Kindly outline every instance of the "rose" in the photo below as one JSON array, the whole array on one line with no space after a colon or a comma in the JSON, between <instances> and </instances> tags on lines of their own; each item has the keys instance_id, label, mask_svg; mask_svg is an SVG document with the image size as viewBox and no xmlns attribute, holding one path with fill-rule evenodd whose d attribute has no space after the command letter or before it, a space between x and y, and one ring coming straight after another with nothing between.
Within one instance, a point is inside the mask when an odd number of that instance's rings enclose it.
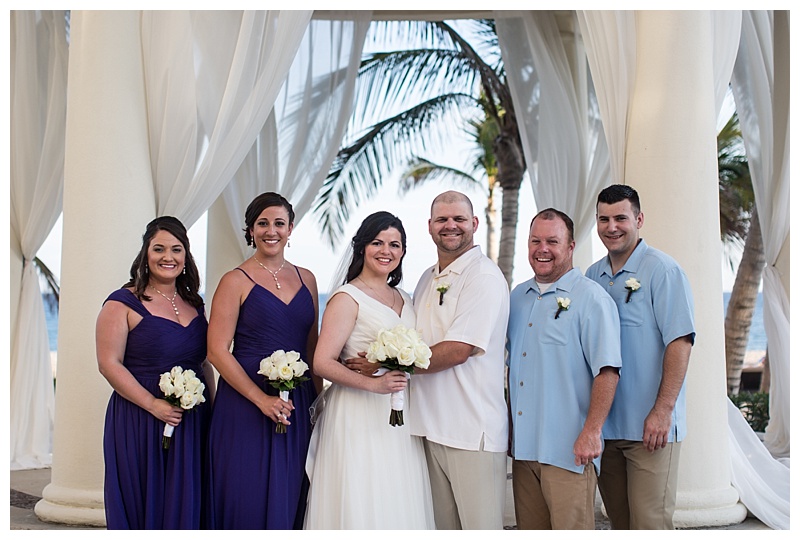
<instances>
[{"instance_id":1,"label":"rose","mask_svg":"<svg viewBox=\"0 0 800 540\"><path fill-rule=\"evenodd\" d=\"M561 312L569 309L571 302L570 298L564 297L557 297L556 299L558 308L555 315L555 319L558 319Z\"/></svg>"},{"instance_id":2,"label":"rose","mask_svg":"<svg viewBox=\"0 0 800 540\"><path fill-rule=\"evenodd\" d=\"M444 294L448 291L451 285L447 282L440 282L436 287L436 291L439 292L439 305L442 305L443 303Z\"/></svg>"},{"instance_id":3,"label":"rose","mask_svg":"<svg viewBox=\"0 0 800 540\"><path fill-rule=\"evenodd\" d=\"M288 402L289 392L301 383L310 379L302 375L310 368L301 358L300 354L295 351L276 350L269 356L262 359L259 364L259 369L257 373L263 375L267 380L268 384L279 390L281 399ZM286 433L286 426L279 422L276 426L276 433Z\"/></svg>"},{"instance_id":4,"label":"rose","mask_svg":"<svg viewBox=\"0 0 800 540\"><path fill-rule=\"evenodd\" d=\"M625 281L625 289L628 291L625 302L626 303L630 302L632 293L638 290L641 286L640 282L633 276Z\"/></svg>"},{"instance_id":5,"label":"rose","mask_svg":"<svg viewBox=\"0 0 800 540\"><path fill-rule=\"evenodd\" d=\"M413 372L415 367L426 368L430 365L431 350L424 342L418 332L412 328L407 328L401 324L390 330L382 329L378 332L376 340L369 344L366 357L369 362L378 364L382 367L375 375L379 375L388 370L397 370L405 372L407 377ZM391 397L391 410L389 423L393 426L403 425L403 404L404 392L392 392Z\"/></svg>"},{"instance_id":6,"label":"rose","mask_svg":"<svg viewBox=\"0 0 800 540\"><path fill-rule=\"evenodd\" d=\"M179 366L175 366L171 370L160 375L159 380L159 387L165 396L165 400L174 406L178 406L185 410L189 410L201 403L205 402L204 392L205 386L191 369L184 370ZM175 427L165 423L162 439L162 449L169 450L171 437Z\"/></svg>"}]
</instances>

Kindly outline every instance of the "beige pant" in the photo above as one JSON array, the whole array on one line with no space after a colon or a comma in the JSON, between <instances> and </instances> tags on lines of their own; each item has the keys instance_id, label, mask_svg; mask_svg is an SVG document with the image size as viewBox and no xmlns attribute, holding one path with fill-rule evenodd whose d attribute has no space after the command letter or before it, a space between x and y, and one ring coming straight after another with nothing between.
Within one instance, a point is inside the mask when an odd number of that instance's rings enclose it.
<instances>
[{"instance_id":1,"label":"beige pant","mask_svg":"<svg viewBox=\"0 0 800 540\"><path fill-rule=\"evenodd\" d=\"M512 482L515 505L515 513L518 529L559 530L595 530L594 504L597 482L597 478L594 465L585 465L583 475L554 466L533 461L524 461L514 459L512 467Z\"/></svg>"},{"instance_id":2,"label":"beige pant","mask_svg":"<svg viewBox=\"0 0 800 540\"><path fill-rule=\"evenodd\" d=\"M445 446L425 439L424 444L430 478L436 528L440 530L455 530L502 529L507 479L507 458L505 452L469 451Z\"/></svg>"},{"instance_id":3,"label":"beige pant","mask_svg":"<svg viewBox=\"0 0 800 540\"><path fill-rule=\"evenodd\" d=\"M672 518L675 510L680 443L669 443L665 448L650 452L645 449L641 441L605 440L605 446L601 461L601 471L599 479L599 489L613 529L662 530L674 530Z\"/></svg>"}]
</instances>

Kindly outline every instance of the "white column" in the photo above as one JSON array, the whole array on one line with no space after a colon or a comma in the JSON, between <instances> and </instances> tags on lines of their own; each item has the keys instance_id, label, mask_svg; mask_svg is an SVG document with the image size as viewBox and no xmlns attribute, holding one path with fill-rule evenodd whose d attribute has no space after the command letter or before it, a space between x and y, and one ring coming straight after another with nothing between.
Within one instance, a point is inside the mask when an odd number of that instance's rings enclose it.
<instances>
[{"instance_id":1,"label":"white column","mask_svg":"<svg viewBox=\"0 0 800 540\"><path fill-rule=\"evenodd\" d=\"M111 388L98 372L95 351L95 321L104 299L127 280L131 263L140 247L145 225L155 217L155 201L151 176L146 122L140 36L140 13L136 11L72 11L71 23L70 66L68 80L61 294L59 325L59 364L54 435L54 451L51 479L34 511L40 519L51 522L105 526L103 503L103 463L102 440L105 411Z\"/></svg>"},{"instance_id":2,"label":"white column","mask_svg":"<svg viewBox=\"0 0 800 540\"><path fill-rule=\"evenodd\" d=\"M240 249L240 240L235 235L231 227L227 211L222 195L209 207L207 223L207 252L205 293L206 307L206 312L210 317L210 311L213 295L223 275L243 262L244 259ZM244 229L244 215L241 220ZM243 231L239 234L244 235Z\"/></svg>"},{"instance_id":3,"label":"white column","mask_svg":"<svg viewBox=\"0 0 800 540\"><path fill-rule=\"evenodd\" d=\"M747 514L730 482L725 380L724 342L716 153L716 139L710 16L706 11L637 11L637 69L626 150L626 182L639 192L645 219L642 235L649 244L673 256L688 274L695 301L696 342L692 351L687 379L688 434L682 446L675 527L715 526L741 522Z\"/></svg>"}]
</instances>

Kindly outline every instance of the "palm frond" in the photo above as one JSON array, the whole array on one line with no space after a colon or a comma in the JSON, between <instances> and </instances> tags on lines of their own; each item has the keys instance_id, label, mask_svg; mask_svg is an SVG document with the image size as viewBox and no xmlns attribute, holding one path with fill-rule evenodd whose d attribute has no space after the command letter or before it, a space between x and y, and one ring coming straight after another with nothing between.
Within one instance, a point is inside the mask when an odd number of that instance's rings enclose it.
<instances>
[{"instance_id":1,"label":"palm frond","mask_svg":"<svg viewBox=\"0 0 800 540\"><path fill-rule=\"evenodd\" d=\"M435 131L430 127L449 115L457 114L461 107L476 107L475 99L468 94L452 93L439 96L418 104L396 115L376 123L355 141L340 150L333 162L329 174L319 192L314 209L318 216L323 232L333 246L340 237L351 210L363 200L374 194L388 172L406 160L408 155L415 155L431 143L441 145Z\"/></svg>"},{"instance_id":2,"label":"palm frond","mask_svg":"<svg viewBox=\"0 0 800 540\"><path fill-rule=\"evenodd\" d=\"M406 193L412 189L428 183L440 180L449 180L452 184L461 186L467 189L474 189L477 185L482 187L480 181L468 173L456 168L438 164L417 156L413 156L409 163L408 167L402 174L399 181L398 189L399 193Z\"/></svg>"},{"instance_id":3,"label":"palm frond","mask_svg":"<svg viewBox=\"0 0 800 540\"><path fill-rule=\"evenodd\" d=\"M723 242L739 246L743 245L749 230L750 219L755 203L755 198L749 170L749 165L745 152L737 115L734 113L717 136L718 156L719 202L720 220L720 234Z\"/></svg>"},{"instance_id":4,"label":"palm frond","mask_svg":"<svg viewBox=\"0 0 800 540\"><path fill-rule=\"evenodd\" d=\"M52 271L42 260L34 256L33 263L38 273L46 282L49 294L45 296L48 302L53 302L50 307L55 307L57 310L60 299L60 287L58 281L58 279Z\"/></svg>"}]
</instances>

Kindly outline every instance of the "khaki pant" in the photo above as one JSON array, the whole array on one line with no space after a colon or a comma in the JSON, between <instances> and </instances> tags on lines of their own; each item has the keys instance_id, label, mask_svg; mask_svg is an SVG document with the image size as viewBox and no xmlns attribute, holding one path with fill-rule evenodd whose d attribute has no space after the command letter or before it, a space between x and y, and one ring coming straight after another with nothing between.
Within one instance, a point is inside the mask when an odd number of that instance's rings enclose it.
<instances>
[{"instance_id":1,"label":"khaki pant","mask_svg":"<svg viewBox=\"0 0 800 540\"><path fill-rule=\"evenodd\" d=\"M678 467L680 451L680 443L669 443L665 448L650 452L645 449L641 441L605 440L605 446L601 461L601 471L599 479L599 489L613 529L662 530L674 530L672 521L676 502Z\"/></svg>"},{"instance_id":2,"label":"khaki pant","mask_svg":"<svg viewBox=\"0 0 800 540\"><path fill-rule=\"evenodd\" d=\"M449 447L425 440L424 445L430 478L436 528L440 530L456 530L503 529L503 519L507 478L507 457L505 452L470 451Z\"/></svg>"},{"instance_id":3,"label":"khaki pant","mask_svg":"<svg viewBox=\"0 0 800 540\"><path fill-rule=\"evenodd\" d=\"M597 483L596 471L593 464L585 465L583 475L554 466L533 461L514 460L512 468L512 482L515 505L515 513L518 529L595 530L594 505Z\"/></svg>"}]
</instances>

